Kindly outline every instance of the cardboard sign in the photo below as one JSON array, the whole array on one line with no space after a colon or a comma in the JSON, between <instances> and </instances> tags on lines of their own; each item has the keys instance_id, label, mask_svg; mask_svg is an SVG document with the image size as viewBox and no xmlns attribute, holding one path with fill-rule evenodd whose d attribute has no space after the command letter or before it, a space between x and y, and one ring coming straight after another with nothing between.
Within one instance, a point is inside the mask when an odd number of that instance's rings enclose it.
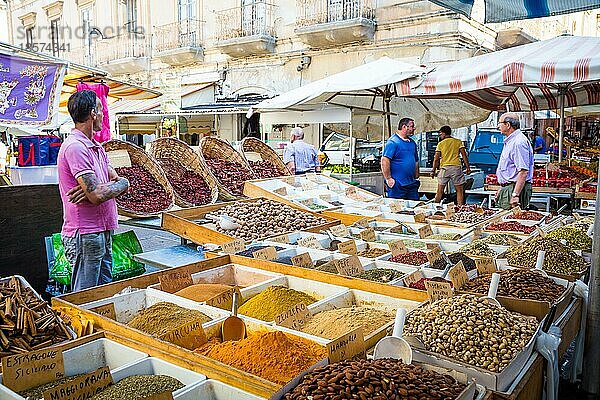
<instances>
[{"instance_id":1,"label":"cardboard sign","mask_svg":"<svg viewBox=\"0 0 600 400\"><path fill-rule=\"evenodd\" d=\"M433 265L437 259L443 258L443 257L441 253L441 249L434 249L426 253L430 265Z\"/></svg>"},{"instance_id":2,"label":"cardboard sign","mask_svg":"<svg viewBox=\"0 0 600 400\"><path fill-rule=\"evenodd\" d=\"M223 251L224 252L228 254L235 254L244 250L245 250L245 244L244 240L240 239L236 239L236 240L222 244L221 247Z\"/></svg>"},{"instance_id":3,"label":"cardboard sign","mask_svg":"<svg viewBox=\"0 0 600 400\"><path fill-rule=\"evenodd\" d=\"M319 195L319 198L324 201L327 202L331 202L332 200L332 196L329 194L321 194L323 195Z\"/></svg>"},{"instance_id":4,"label":"cardboard sign","mask_svg":"<svg viewBox=\"0 0 600 400\"><path fill-rule=\"evenodd\" d=\"M461 260L457 264L450 269L448 275L455 289L460 289L464 284L468 282L469 278Z\"/></svg>"},{"instance_id":5,"label":"cardboard sign","mask_svg":"<svg viewBox=\"0 0 600 400\"><path fill-rule=\"evenodd\" d=\"M430 236L434 234L433 233L431 225L428 224L424 226L420 228L419 227L418 233L420 238L425 238Z\"/></svg>"},{"instance_id":6,"label":"cardboard sign","mask_svg":"<svg viewBox=\"0 0 600 400\"><path fill-rule=\"evenodd\" d=\"M369 224L371 220L370 218L362 218L354 223L353 225L357 227L364 228L369 228Z\"/></svg>"},{"instance_id":7,"label":"cardboard sign","mask_svg":"<svg viewBox=\"0 0 600 400\"><path fill-rule=\"evenodd\" d=\"M376 241L376 233L374 229L372 228L368 228L360 232L360 238L365 241L368 242L372 242Z\"/></svg>"},{"instance_id":8,"label":"cardboard sign","mask_svg":"<svg viewBox=\"0 0 600 400\"><path fill-rule=\"evenodd\" d=\"M520 206L517 206L513 208L509 211L513 214L511 215L515 215L518 214L522 212L522 208L521 210Z\"/></svg>"},{"instance_id":9,"label":"cardboard sign","mask_svg":"<svg viewBox=\"0 0 600 400\"><path fill-rule=\"evenodd\" d=\"M102 367L97 370L79 377L73 380L54 387L43 392L43 396L44 400L65 400L88 399L104 390L113 383L113 379L109 369L109 367Z\"/></svg>"},{"instance_id":10,"label":"cardboard sign","mask_svg":"<svg viewBox=\"0 0 600 400\"><path fill-rule=\"evenodd\" d=\"M441 252L442 250L439 244L437 243L426 243L426 246L427 250L439 250Z\"/></svg>"},{"instance_id":11,"label":"cardboard sign","mask_svg":"<svg viewBox=\"0 0 600 400\"><path fill-rule=\"evenodd\" d=\"M174 271L170 272L166 272L160 275L159 278L160 286L161 290L170 293L174 293L188 286L193 285L193 281L191 276L189 272L185 271Z\"/></svg>"},{"instance_id":12,"label":"cardboard sign","mask_svg":"<svg viewBox=\"0 0 600 400\"><path fill-rule=\"evenodd\" d=\"M346 254L352 255L356 255L358 252L356 244L357 243L353 240L347 240L349 241L342 242L338 244L338 248L339 252Z\"/></svg>"},{"instance_id":13,"label":"cardboard sign","mask_svg":"<svg viewBox=\"0 0 600 400\"><path fill-rule=\"evenodd\" d=\"M22 391L56 381L65 375L63 352L61 348L51 348L22 354L17 354L4 357L1 361L3 374L3 385L16 392Z\"/></svg>"},{"instance_id":14,"label":"cardboard sign","mask_svg":"<svg viewBox=\"0 0 600 400\"><path fill-rule=\"evenodd\" d=\"M208 305L218 308L229 310L231 310L232 306L233 295L234 291L237 292L240 300L241 305L242 298L239 287L236 286L230 289L226 290L219 294L209 299L204 302Z\"/></svg>"},{"instance_id":15,"label":"cardboard sign","mask_svg":"<svg viewBox=\"0 0 600 400\"><path fill-rule=\"evenodd\" d=\"M397 240L395 241L388 244L393 257L398 255L407 253L408 251L403 241L404 240Z\"/></svg>"},{"instance_id":16,"label":"cardboard sign","mask_svg":"<svg viewBox=\"0 0 600 400\"><path fill-rule=\"evenodd\" d=\"M282 188L275 189L274 188L273 193L284 197L288 195L287 188L285 187L280 187Z\"/></svg>"},{"instance_id":17,"label":"cardboard sign","mask_svg":"<svg viewBox=\"0 0 600 400\"><path fill-rule=\"evenodd\" d=\"M350 186L346 188L345 191L346 196L349 196L356 195L357 191L357 188L354 186Z\"/></svg>"},{"instance_id":18,"label":"cardboard sign","mask_svg":"<svg viewBox=\"0 0 600 400\"><path fill-rule=\"evenodd\" d=\"M276 325L277 325L297 330L300 328L311 315L308 309L304 303L299 303L290 309L275 317L275 321Z\"/></svg>"},{"instance_id":19,"label":"cardboard sign","mask_svg":"<svg viewBox=\"0 0 600 400\"><path fill-rule=\"evenodd\" d=\"M476 267L479 275L490 274L496 272L497 270L496 264L494 259L492 258L484 258L480 259L475 259Z\"/></svg>"},{"instance_id":20,"label":"cardboard sign","mask_svg":"<svg viewBox=\"0 0 600 400\"><path fill-rule=\"evenodd\" d=\"M536 227L536 231L541 238L542 236L542 238L546 236L546 234L540 227Z\"/></svg>"},{"instance_id":21,"label":"cardboard sign","mask_svg":"<svg viewBox=\"0 0 600 400\"><path fill-rule=\"evenodd\" d=\"M127 150L113 150L115 151L110 151L106 153L109 160L110 165L114 168L128 167L128 168L132 166L131 160L129 154Z\"/></svg>"},{"instance_id":22,"label":"cardboard sign","mask_svg":"<svg viewBox=\"0 0 600 400\"><path fill-rule=\"evenodd\" d=\"M417 223L425 223L426 221L426 215L423 213L415 213L414 218L414 222Z\"/></svg>"},{"instance_id":23,"label":"cardboard sign","mask_svg":"<svg viewBox=\"0 0 600 400\"><path fill-rule=\"evenodd\" d=\"M335 265L340 275L351 276L355 276L365 271L357 256L353 255L354 256L347 257L343 259L335 261Z\"/></svg>"},{"instance_id":24,"label":"cardboard sign","mask_svg":"<svg viewBox=\"0 0 600 400\"><path fill-rule=\"evenodd\" d=\"M425 281L425 285L427 292L429 298L432 303L436 301L444 298L448 298L453 296L453 291L450 282Z\"/></svg>"},{"instance_id":25,"label":"cardboard sign","mask_svg":"<svg viewBox=\"0 0 600 400\"><path fill-rule=\"evenodd\" d=\"M272 261L277 259L278 257L275 247L271 246L264 248L253 252L252 254L254 259L261 260Z\"/></svg>"},{"instance_id":26,"label":"cardboard sign","mask_svg":"<svg viewBox=\"0 0 600 400\"><path fill-rule=\"evenodd\" d=\"M301 204L308 208L309 208L315 203L313 199L304 199L299 201L300 203Z\"/></svg>"},{"instance_id":27,"label":"cardboard sign","mask_svg":"<svg viewBox=\"0 0 600 400\"><path fill-rule=\"evenodd\" d=\"M473 241L476 240L480 239L482 236L482 232L481 227L478 227L474 229L473 234Z\"/></svg>"},{"instance_id":28,"label":"cardboard sign","mask_svg":"<svg viewBox=\"0 0 600 400\"><path fill-rule=\"evenodd\" d=\"M322 249L321 245L315 236L309 236L300 239L296 242L298 246L303 247L315 249Z\"/></svg>"},{"instance_id":29,"label":"cardboard sign","mask_svg":"<svg viewBox=\"0 0 600 400\"><path fill-rule=\"evenodd\" d=\"M203 321L199 319L184 324L160 337L161 339L185 348L189 350L193 350L201 346L207 342L207 338L202 325Z\"/></svg>"},{"instance_id":30,"label":"cardboard sign","mask_svg":"<svg viewBox=\"0 0 600 400\"><path fill-rule=\"evenodd\" d=\"M346 225L342 224L331 227L330 229L329 229L332 234L333 235L337 237L349 237L350 233Z\"/></svg>"},{"instance_id":31,"label":"cardboard sign","mask_svg":"<svg viewBox=\"0 0 600 400\"><path fill-rule=\"evenodd\" d=\"M334 363L348 359L362 359L366 358L365 344L364 339L363 328L362 326L354 330L329 343L327 346L330 363Z\"/></svg>"},{"instance_id":32,"label":"cardboard sign","mask_svg":"<svg viewBox=\"0 0 600 400\"><path fill-rule=\"evenodd\" d=\"M380 211L380 205L371 205L366 207L366 210L373 211Z\"/></svg>"},{"instance_id":33,"label":"cardboard sign","mask_svg":"<svg viewBox=\"0 0 600 400\"><path fill-rule=\"evenodd\" d=\"M144 398L139 400L173 400L173 395L171 391L166 391L148 397L144 397Z\"/></svg>"},{"instance_id":34,"label":"cardboard sign","mask_svg":"<svg viewBox=\"0 0 600 400\"><path fill-rule=\"evenodd\" d=\"M394 201L395 202L390 203L389 208L390 206L390 211L393 213L401 213L399 212L403 211L404 207L402 203Z\"/></svg>"},{"instance_id":35,"label":"cardboard sign","mask_svg":"<svg viewBox=\"0 0 600 400\"><path fill-rule=\"evenodd\" d=\"M291 257L292 265L297 266L303 268L313 268L314 266L313 262L309 254L310 253L304 253Z\"/></svg>"},{"instance_id":36,"label":"cardboard sign","mask_svg":"<svg viewBox=\"0 0 600 400\"><path fill-rule=\"evenodd\" d=\"M408 287L412 284L417 282L424 278L424 273L420 270L418 270L414 272L403 278L404 286Z\"/></svg>"},{"instance_id":37,"label":"cardboard sign","mask_svg":"<svg viewBox=\"0 0 600 400\"><path fill-rule=\"evenodd\" d=\"M448 204L446 208L446 211L445 216L446 214L446 219L449 219L456 215L455 209L455 205L452 203L450 204Z\"/></svg>"},{"instance_id":38,"label":"cardboard sign","mask_svg":"<svg viewBox=\"0 0 600 400\"><path fill-rule=\"evenodd\" d=\"M111 319L116 320L116 315L115 306L113 302L107 304L96 307L90 309L90 311L94 312L104 317Z\"/></svg>"},{"instance_id":39,"label":"cardboard sign","mask_svg":"<svg viewBox=\"0 0 600 400\"><path fill-rule=\"evenodd\" d=\"M276 237L268 239L270 241L278 243L286 243L284 244L290 243L290 239L288 235L286 234L284 235L276 236Z\"/></svg>"}]
</instances>

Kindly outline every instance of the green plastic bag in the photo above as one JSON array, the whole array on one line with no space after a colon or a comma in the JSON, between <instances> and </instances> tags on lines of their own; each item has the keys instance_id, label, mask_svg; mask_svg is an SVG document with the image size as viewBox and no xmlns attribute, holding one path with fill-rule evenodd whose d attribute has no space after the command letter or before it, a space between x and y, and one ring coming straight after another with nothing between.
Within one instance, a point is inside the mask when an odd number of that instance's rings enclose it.
<instances>
[{"instance_id":1,"label":"green plastic bag","mask_svg":"<svg viewBox=\"0 0 600 400\"><path fill-rule=\"evenodd\" d=\"M129 231L113 235L112 240L112 250L113 254L112 269L113 282L141 275L145 272L145 266L141 263L133 260L133 255L140 253L143 251L140 243L134 231ZM72 268L65 255L60 232L52 235L52 241L55 257L55 262L50 274L50 278L61 284L69 286L71 284Z\"/></svg>"}]
</instances>

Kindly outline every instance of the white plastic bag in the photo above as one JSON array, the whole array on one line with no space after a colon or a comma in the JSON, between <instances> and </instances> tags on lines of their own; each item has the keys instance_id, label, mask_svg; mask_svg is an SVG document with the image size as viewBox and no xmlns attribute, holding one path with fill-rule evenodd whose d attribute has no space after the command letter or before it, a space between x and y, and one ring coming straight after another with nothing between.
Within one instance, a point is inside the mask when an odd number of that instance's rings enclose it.
<instances>
[{"instance_id":1,"label":"white plastic bag","mask_svg":"<svg viewBox=\"0 0 600 400\"><path fill-rule=\"evenodd\" d=\"M546 386L544 399L549 400L556 400L558 395L559 379L560 380L558 362L558 347L561 341L561 331L559 327L552 325L546 333L541 331L536 340L536 349L547 361Z\"/></svg>"}]
</instances>

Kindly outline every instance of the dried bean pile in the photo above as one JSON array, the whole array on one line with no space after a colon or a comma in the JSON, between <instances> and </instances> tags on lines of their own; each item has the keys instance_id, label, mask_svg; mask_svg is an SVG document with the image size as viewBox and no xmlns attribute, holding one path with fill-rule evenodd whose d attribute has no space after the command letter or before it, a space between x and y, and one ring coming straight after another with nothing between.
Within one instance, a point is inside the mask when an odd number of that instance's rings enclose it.
<instances>
[{"instance_id":1,"label":"dried bean pile","mask_svg":"<svg viewBox=\"0 0 600 400\"><path fill-rule=\"evenodd\" d=\"M592 245L592 238L582 231L578 229L572 227L564 226L565 227L560 227L554 230L545 237L556 239L560 241L565 240L568 247L569 247L573 250L578 250L591 251Z\"/></svg>"},{"instance_id":2,"label":"dried bean pile","mask_svg":"<svg viewBox=\"0 0 600 400\"><path fill-rule=\"evenodd\" d=\"M425 284L425 282L429 281L440 282L446 282L450 284L452 287L452 282L446 280L440 277L436 277L432 278L421 278L419 281L410 283L408 287L415 289L425 291L427 290Z\"/></svg>"},{"instance_id":3,"label":"dried bean pile","mask_svg":"<svg viewBox=\"0 0 600 400\"><path fill-rule=\"evenodd\" d=\"M389 250L382 248L368 248L359 252L357 255L361 257L370 258L376 258L386 254L389 253Z\"/></svg>"},{"instance_id":4,"label":"dried bean pile","mask_svg":"<svg viewBox=\"0 0 600 400\"><path fill-rule=\"evenodd\" d=\"M382 268L374 268L376 269L367 270L358 275L354 277L357 278L383 283L388 283L406 274L402 272L397 270Z\"/></svg>"},{"instance_id":5,"label":"dried bean pile","mask_svg":"<svg viewBox=\"0 0 600 400\"><path fill-rule=\"evenodd\" d=\"M174 190L182 199L191 204L198 206L210 203L211 199L211 190L203 178L198 174L188 169L176 160L168 158L159 158L157 161L165 171L166 175Z\"/></svg>"},{"instance_id":6,"label":"dried bean pile","mask_svg":"<svg viewBox=\"0 0 600 400\"><path fill-rule=\"evenodd\" d=\"M482 208L475 204L470 204L468 205L459 205L455 207L455 212L475 212L476 209L480 208ZM487 217L489 217L497 213L499 211L492 209L483 207L483 214Z\"/></svg>"},{"instance_id":7,"label":"dried bean pile","mask_svg":"<svg viewBox=\"0 0 600 400\"><path fill-rule=\"evenodd\" d=\"M463 212L459 212L452 216L448 221L467 224L476 224L484 221L489 217L484 214L477 213L475 212L465 211Z\"/></svg>"},{"instance_id":8,"label":"dried bean pile","mask_svg":"<svg viewBox=\"0 0 600 400\"><path fill-rule=\"evenodd\" d=\"M249 180L254 178L252 172L245 167L237 163L221 159L207 158L206 163L213 173L224 187L233 194L237 196L243 196L244 181Z\"/></svg>"},{"instance_id":9,"label":"dried bean pile","mask_svg":"<svg viewBox=\"0 0 600 400\"><path fill-rule=\"evenodd\" d=\"M521 232L527 234L534 232L536 228L535 226L528 226L516 221L509 221L507 222L499 222L488 225L485 229L491 231L496 231Z\"/></svg>"},{"instance_id":10,"label":"dried bean pile","mask_svg":"<svg viewBox=\"0 0 600 400\"><path fill-rule=\"evenodd\" d=\"M520 269L508 270L498 272L500 276L497 294L501 296L516 297L515 298L545 301L553 303L564 293L565 288L555 283L553 280L533 271ZM486 274L471 280L461 287L461 291L466 291L478 293L487 294L491 280L491 274Z\"/></svg>"},{"instance_id":11,"label":"dried bean pile","mask_svg":"<svg viewBox=\"0 0 600 400\"><path fill-rule=\"evenodd\" d=\"M575 275L585 270L588 266L587 262L568 247L556 240L551 238L545 238L537 237L529 242L509 248L505 255L508 260L510 265L530 269L535 267L538 253L541 250L546 251L543 269L548 272L569 275Z\"/></svg>"},{"instance_id":12,"label":"dried bean pile","mask_svg":"<svg viewBox=\"0 0 600 400\"><path fill-rule=\"evenodd\" d=\"M542 220L545 216L542 214L537 212L531 211L524 211L513 214L512 216L508 216L508 218L520 220L525 220L538 221Z\"/></svg>"},{"instance_id":13,"label":"dried bean pile","mask_svg":"<svg viewBox=\"0 0 600 400\"><path fill-rule=\"evenodd\" d=\"M480 239L483 242L492 245L499 245L506 246L517 245L520 243L520 239L516 236L504 233L495 233Z\"/></svg>"},{"instance_id":14,"label":"dried bean pile","mask_svg":"<svg viewBox=\"0 0 600 400\"><path fill-rule=\"evenodd\" d=\"M404 331L404 336L414 336L421 340L426 350L494 372L501 372L519 352L520 353L532 338L538 327L538 321L533 317L529 317L510 312L504 308L481 301L474 295L461 295L442 299L411 311L408 315Z\"/></svg>"},{"instance_id":15,"label":"dried bean pile","mask_svg":"<svg viewBox=\"0 0 600 400\"><path fill-rule=\"evenodd\" d=\"M462 261L466 271L470 271L476 269L476 265L475 261L471 258L460 252L456 252L448 255L448 257L453 265L455 265L459 262ZM431 267L432 268L440 270L445 270L446 266L446 262L443 257L435 260Z\"/></svg>"},{"instance_id":16,"label":"dried bean pile","mask_svg":"<svg viewBox=\"0 0 600 400\"><path fill-rule=\"evenodd\" d=\"M422 251L416 251L397 255L390 258L390 261L398 263L406 264L410 265L419 266L424 264L428 262L427 254Z\"/></svg>"},{"instance_id":17,"label":"dried bean pile","mask_svg":"<svg viewBox=\"0 0 600 400\"><path fill-rule=\"evenodd\" d=\"M166 210L171 204L172 200L166 191L150 173L150 172L138 165L133 165L130 167L115 168L118 175L129 180L130 186L128 191L116 198L117 204L123 209L135 212L148 213L153 213Z\"/></svg>"},{"instance_id":18,"label":"dried bean pile","mask_svg":"<svg viewBox=\"0 0 600 400\"><path fill-rule=\"evenodd\" d=\"M459 250L459 252L467 254L472 256L485 257L496 257L497 253L486 243L480 240L476 240L472 242L463 246Z\"/></svg>"},{"instance_id":19,"label":"dried bean pile","mask_svg":"<svg viewBox=\"0 0 600 400\"><path fill-rule=\"evenodd\" d=\"M278 177L282 175L278 170L275 165L270 162L265 160L259 161L250 161L249 163L253 172L256 177L260 179L264 179Z\"/></svg>"},{"instance_id":20,"label":"dried bean pile","mask_svg":"<svg viewBox=\"0 0 600 400\"><path fill-rule=\"evenodd\" d=\"M215 212L218 215L226 215L234 219L241 227L234 230L225 230L217 226L218 231L227 235L246 240L252 240L279 235L293 231L299 230L303 230L327 223L325 219L274 201L260 199L249 202L240 202L228 205Z\"/></svg>"},{"instance_id":21,"label":"dried bean pile","mask_svg":"<svg viewBox=\"0 0 600 400\"><path fill-rule=\"evenodd\" d=\"M389 359L377 360L347 360L314 369L301 380L298 386L285 395L284 399L288 400L367 399L412 399L451 400L456 399L466 386L458 382L454 378L410 364L404 364L401 360Z\"/></svg>"}]
</instances>

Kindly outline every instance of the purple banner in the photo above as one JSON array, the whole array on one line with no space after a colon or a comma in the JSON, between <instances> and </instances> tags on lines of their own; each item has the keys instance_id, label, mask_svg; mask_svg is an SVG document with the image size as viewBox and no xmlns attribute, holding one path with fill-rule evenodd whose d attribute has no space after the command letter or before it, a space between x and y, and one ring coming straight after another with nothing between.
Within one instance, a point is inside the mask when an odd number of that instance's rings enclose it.
<instances>
[{"instance_id":1,"label":"purple banner","mask_svg":"<svg viewBox=\"0 0 600 400\"><path fill-rule=\"evenodd\" d=\"M65 65L46 62L35 61L11 55L0 54L0 123L15 125L42 125L49 124L58 110L65 70Z\"/></svg>"}]
</instances>

